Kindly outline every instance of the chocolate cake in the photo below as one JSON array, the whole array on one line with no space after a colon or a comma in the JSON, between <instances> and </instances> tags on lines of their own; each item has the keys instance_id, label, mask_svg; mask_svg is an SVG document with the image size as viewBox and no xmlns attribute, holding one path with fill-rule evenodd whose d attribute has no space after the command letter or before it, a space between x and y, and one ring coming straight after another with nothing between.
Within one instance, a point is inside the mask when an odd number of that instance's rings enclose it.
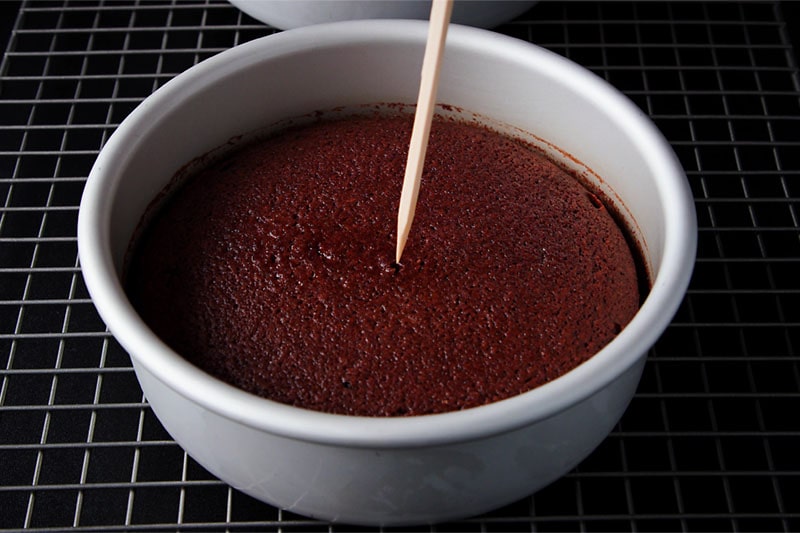
<instances>
[{"instance_id":1,"label":"chocolate cake","mask_svg":"<svg viewBox=\"0 0 800 533\"><path fill-rule=\"evenodd\" d=\"M400 264L394 264L396 216L413 116L399 115L350 117L294 127L231 154L190 177L156 212L130 251L126 289L137 310L153 331L178 353L216 377L249 392L286 404L327 412L371 416L421 415L469 408L517 395L554 379L583 362L612 340L639 309L640 295L635 256L624 233L602 201L571 175L524 143L478 125L438 118L433 126L415 220Z\"/></svg>"}]
</instances>

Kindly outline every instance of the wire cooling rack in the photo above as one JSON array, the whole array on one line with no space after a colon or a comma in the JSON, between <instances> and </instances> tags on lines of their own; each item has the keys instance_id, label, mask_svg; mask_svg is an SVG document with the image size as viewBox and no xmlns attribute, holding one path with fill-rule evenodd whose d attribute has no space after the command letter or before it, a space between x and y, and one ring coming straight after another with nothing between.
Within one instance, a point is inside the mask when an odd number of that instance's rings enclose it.
<instances>
[{"instance_id":1,"label":"wire cooling rack","mask_svg":"<svg viewBox=\"0 0 800 533\"><path fill-rule=\"evenodd\" d=\"M600 447L571 473L534 495L489 514L456 523L417 528L421 531L725 530L800 531L800 92L797 69L780 4L715 2L577 3L542 2L498 31L543 45L594 70L632 98L667 135L686 170L694 192L700 225L697 269L680 311L650 354L640 388L624 418ZM98 151L121 120L148 94L188 67L227 48L273 32L224 2L24 2L16 17L0 71L0 529L191 530L332 531L354 528L317 522L252 500L211 476L176 445L155 418L139 388L127 355L107 332L86 293L76 254L76 221L83 184Z\"/></svg>"}]
</instances>

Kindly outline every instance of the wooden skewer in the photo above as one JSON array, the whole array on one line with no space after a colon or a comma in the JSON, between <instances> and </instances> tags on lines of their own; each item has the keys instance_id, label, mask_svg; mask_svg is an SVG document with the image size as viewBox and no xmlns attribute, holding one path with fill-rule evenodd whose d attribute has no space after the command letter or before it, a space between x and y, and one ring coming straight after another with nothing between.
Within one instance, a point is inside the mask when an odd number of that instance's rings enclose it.
<instances>
[{"instance_id":1,"label":"wooden skewer","mask_svg":"<svg viewBox=\"0 0 800 533\"><path fill-rule=\"evenodd\" d=\"M396 262L399 263L406 243L415 212L421 178L430 132L439 78L440 66L449 22L454 0L432 0L429 28L421 73L420 87L408 155L398 214Z\"/></svg>"}]
</instances>

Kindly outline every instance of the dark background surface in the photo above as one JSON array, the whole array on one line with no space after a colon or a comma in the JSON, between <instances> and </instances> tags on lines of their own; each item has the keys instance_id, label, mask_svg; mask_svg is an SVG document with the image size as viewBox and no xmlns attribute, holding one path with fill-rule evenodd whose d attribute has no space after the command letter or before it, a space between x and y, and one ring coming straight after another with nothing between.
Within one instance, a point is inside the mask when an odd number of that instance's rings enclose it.
<instances>
[{"instance_id":1,"label":"dark background surface","mask_svg":"<svg viewBox=\"0 0 800 533\"><path fill-rule=\"evenodd\" d=\"M0 1L0 48L4 53L8 44L8 40L10 36L21 2L13 1Z\"/></svg>"},{"instance_id":2,"label":"dark background surface","mask_svg":"<svg viewBox=\"0 0 800 533\"><path fill-rule=\"evenodd\" d=\"M781 3L784 16L790 36L790 40L795 50L796 57L800 40L800 0L782 0ZM0 0L0 47L4 51L8 41L17 13L22 2L13 0Z\"/></svg>"}]
</instances>

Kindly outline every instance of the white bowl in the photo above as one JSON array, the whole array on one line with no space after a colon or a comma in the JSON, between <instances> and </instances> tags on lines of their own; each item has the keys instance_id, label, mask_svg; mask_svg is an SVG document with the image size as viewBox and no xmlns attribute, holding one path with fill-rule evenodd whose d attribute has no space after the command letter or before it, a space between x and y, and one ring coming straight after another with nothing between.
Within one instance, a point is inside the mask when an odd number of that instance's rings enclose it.
<instances>
[{"instance_id":1,"label":"white bowl","mask_svg":"<svg viewBox=\"0 0 800 533\"><path fill-rule=\"evenodd\" d=\"M433 522L478 514L524 497L568 472L603 440L617 422L634 394L649 349L672 319L686 289L694 261L696 224L692 200L682 168L660 133L636 106L595 75L563 58L526 42L473 28L454 26L450 28L438 99L537 136L543 145L619 199L638 235L652 279L652 290L636 316L615 340L588 361L551 383L510 399L463 411L417 417L373 418L333 415L287 406L248 394L207 375L172 351L147 328L126 298L120 279L126 247L146 207L183 164L245 132L317 110L375 102L415 102L427 24L415 21L361 21L318 25L269 36L228 50L186 71L155 92L127 117L103 148L88 179L80 209L78 236L81 264L88 289L109 329L131 355L137 376L154 412L176 441L213 474L253 497L308 516L353 523L390 525Z\"/></svg>"},{"instance_id":2,"label":"white bowl","mask_svg":"<svg viewBox=\"0 0 800 533\"><path fill-rule=\"evenodd\" d=\"M372 19L429 19L431 0L229 0L231 4L260 21L281 29L291 29L308 25L338 21ZM534 5L537 0L455 0L451 20L455 23L485 28L491 28L513 19Z\"/></svg>"}]
</instances>

